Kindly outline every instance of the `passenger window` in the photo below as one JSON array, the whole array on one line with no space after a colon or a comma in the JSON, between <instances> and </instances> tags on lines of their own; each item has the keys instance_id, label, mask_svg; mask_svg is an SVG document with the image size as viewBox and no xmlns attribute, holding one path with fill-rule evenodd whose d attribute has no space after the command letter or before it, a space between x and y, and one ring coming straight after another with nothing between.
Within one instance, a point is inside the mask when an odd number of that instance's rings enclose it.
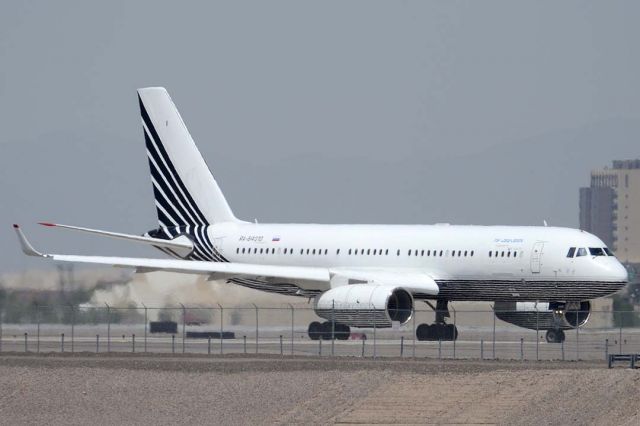
<instances>
[{"instance_id":1,"label":"passenger window","mask_svg":"<svg viewBox=\"0 0 640 426\"><path fill-rule=\"evenodd\" d=\"M586 256L587 254L587 252L585 248L578 248L577 252L576 257Z\"/></svg>"},{"instance_id":2,"label":"passenger window","mask_svg":"<svg viewBox=\"0 0 640 426\"><path fill-rule=\"evenodd\" d=\"M592 256L606 256L606 255L603 249L598 247L593 247L589 248L589 251Z\"/></svg>"},{"instance_id":3,"label":"passenger window","mask_svg":"<svg viewBox=\"0 0 640 426\"><path fill-rule=\"evenodd\" d=\"M340 251L340 249L337 249L336 254L337 255L339 255Z\"/></svg>"},{"instance_id":4,"label":"passenger window","mask_svg":"<svg viewBox=\"0 0 640 426\"><path fill-rule=\"evenodd\" d=\"M501 257L504 257L504 251L501 252Z\"/></svg>"},{"instance_id":5,"label":"passenger window","mask_svg":"<svg viewBox=\"0 0 640 426\"><path fill-rule=\"evenodd\" d=\"M441 258L443 256L443 252L444 251L440 250L439 255Z\"/></svg>"},{"instance_id":6,"label":"passenger window","mask_svg":"<svg viewBox=\"0 0 640 426\"><path fill-rule=\"evenodd\" d=\"M567 256L567 258L573 258L575 253L576 248L575 247L571 247L568 251Z\"/></svg>"},{"instance_id":7,"label":"passenger window","mask_svg":"<svg viewBox=\"0 0 640 426\"><path fill-rule=\"evenodd\" d=\"M516 253L514 250L513 255L514 258L517 257L517 251Z\"/></svg>"},{"instance_id":8,"label":"passenger window","mask_svg":"<svg viewBox=\"0 0 640 426\"><path fill-rule=\"evenodd\" d=\"M472 250L470 254L472 258L474 255L474 250Z\"/></svg>"},{"instance_id":9,"label":"passenger window","mask_svg":"<svg viewBox=\"0 0 640 426\"><path fill-rule=\"evenodd\" d=\"M400 256L400 251L398 248L397 252L397 256Z\"/></svg>"},{"instance_id":10,"label":"passenger window","mask_svg":"<svg viewBox=\"0 0 640 426\"><path fill-rule=\"evenodd\" d=\"M246 253L245 252L245 248L242 248L242 254Z\"/></svg>"},{"instance_id":11,"label":"passenger window","mask_svg":"<svg viewBox=\"0 0 640 426\"><path fill-rule=\"evenodd\" d=\"M254 254L257 254L257 248L254 248Z\"/></svg>"},{"instance_id":12,"label":"passenger window","mask_svg":"<svg viewBox=\"0 0 640 426\"><path fill-rule=\"evenodd\" d=\"M456 253L456 252L454 249L452 252L452 257L455 257Z\"/></svg>"},{"instance_id":13,"label":"passenger window","mask_svg":"<svg viewBox=\"0 0 640 426\"><path fill-rule=\"evenodd\" d=\"M468 253L466 249L464 252L464 257L467 257L467 253Z\"/></svg>"},{"instance_id":14,"label":"passenger window","mask_svg":"<svg viewBox=\"0 0 640 426\"><path fill-rule=\"evenodd\" d=\"M351 255L352 254L352 250L350 248L348 251L348 255Z\"/></svg>"},{"instance_id":15,"label":"passenger window","mask_svg":"<svg viewBox=\"0 0 640 426\"><path fill-rule=\"evenodd\" d=\"M385 255L388 255L388 251L390 250L386 249L385 251Z\"/></svg>"},{"instance_id":16,"label":"passenger window","mask_svg":"<svg viewBox=\"0 0 640 426\"><path fill-rule=\"evenodd\" d=\"M492 251L489 252L489 256L491 259L492 255Z\"/></svg>"}]
</instances>

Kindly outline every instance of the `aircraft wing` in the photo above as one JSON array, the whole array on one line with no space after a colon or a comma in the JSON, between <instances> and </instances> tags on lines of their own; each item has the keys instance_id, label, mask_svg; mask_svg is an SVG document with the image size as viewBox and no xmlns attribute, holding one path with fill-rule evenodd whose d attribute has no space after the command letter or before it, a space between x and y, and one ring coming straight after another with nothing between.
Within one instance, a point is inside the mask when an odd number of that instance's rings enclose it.
<instances>
[{"instance_id":1,"label":"aircraft wing","mask_svg":"<svg viewBox=\"0 0 640 426\"><path fill-rule=\"evenodd\" d=\"M162 271L209 275L209 279L226 279L242 277L259 278L266 278L301 281L307 283L301 287L322 291L330 289L330 277L329 270L325 268L312 267L282 266L256 264L211 262L168 259L138 258L103 256L95 256L52 254L44 254L33 248L18 225L13 225L24 253L30 256L40 257L56 261L93 264L135 268L139 272Z\"/></svg>"},{"instance_id":2,"label":"aircraft wing","mask_svg":"<svg viewBox=\"0 0 640 426\"><path fill-rule=\"evenodd\" d=\"M400 286L412 293L437 295L439 291L438 285L430 275L419 270L359 269L329 268L301 266L287 266L226 262L214 262L168 259L73 255L57 254L44 254L33 248L18 225L14 225L23 252L28 255L64 262L82 263L134 268L139 272L161 271L208 275L210 279L252 278L259 279L293 281L305 290L325 291L337 286L355 284L371 284Z\"/></svg>"}]
</instances>

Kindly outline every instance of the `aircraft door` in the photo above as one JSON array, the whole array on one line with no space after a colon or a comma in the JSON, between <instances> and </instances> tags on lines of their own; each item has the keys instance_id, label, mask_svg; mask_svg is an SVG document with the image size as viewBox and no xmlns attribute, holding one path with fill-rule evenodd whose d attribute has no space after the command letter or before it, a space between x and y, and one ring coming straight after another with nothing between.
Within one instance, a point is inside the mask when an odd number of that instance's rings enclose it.
<instances>
[{"instance_id":1,"label":"aircraft door","mask_svg":"<svg viewBox=\"0 0 640 426\"><path fill-rule=\"evenodd\" d=\"M541 272L541 264L542 264L541 260L543 252L544 242L536 242L532 248L530 264L531 264L531 272L535 274Z\"/></svg>"}]
</instances>

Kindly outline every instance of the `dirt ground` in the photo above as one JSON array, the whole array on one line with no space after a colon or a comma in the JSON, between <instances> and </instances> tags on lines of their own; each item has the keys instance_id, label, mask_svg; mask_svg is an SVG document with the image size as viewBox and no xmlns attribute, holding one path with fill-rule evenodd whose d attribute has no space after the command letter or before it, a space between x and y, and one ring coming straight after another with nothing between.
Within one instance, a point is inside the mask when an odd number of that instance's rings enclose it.
<instances>
[{"instance_id":1,"label":"dirt ground","mask_svg":"<svg viewBox=\"0 0 640 426\"><path fill-rule=\"evenodd\" d=\"M621 367L609 370L604 363L472 361L337 359L322 358L240 357L209 358L192 356L99 356L87 354L36 356L3 354L0 358L0 424L177 424L466 424L591 424L640 425L640 371Z\"/></svg>"}]
</instances>

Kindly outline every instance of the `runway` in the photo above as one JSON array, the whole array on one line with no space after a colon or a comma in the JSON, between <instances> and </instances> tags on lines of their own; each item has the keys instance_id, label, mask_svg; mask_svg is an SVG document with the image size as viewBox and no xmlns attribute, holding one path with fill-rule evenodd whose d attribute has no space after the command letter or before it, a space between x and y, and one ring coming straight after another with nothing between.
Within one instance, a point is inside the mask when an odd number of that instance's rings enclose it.
<instances>
[{"instance_id":1,"label":"runway","mask_svg":"<svg viewBox=\"0 0 640 426\"><path fill-rule=\"evenodd\" d=\"M230 356L114 354L5 355L0 356L1 422L9 424L108 424L118 423L141 424L208 423L223 424L410 424L441 423L546 424L569 421L575 423L636 425L640 418L637 397L640 393L640 371L623 368L608 370L603 362L545 362L375 359L238 355Z\"/></svg>"}]
</instances>

